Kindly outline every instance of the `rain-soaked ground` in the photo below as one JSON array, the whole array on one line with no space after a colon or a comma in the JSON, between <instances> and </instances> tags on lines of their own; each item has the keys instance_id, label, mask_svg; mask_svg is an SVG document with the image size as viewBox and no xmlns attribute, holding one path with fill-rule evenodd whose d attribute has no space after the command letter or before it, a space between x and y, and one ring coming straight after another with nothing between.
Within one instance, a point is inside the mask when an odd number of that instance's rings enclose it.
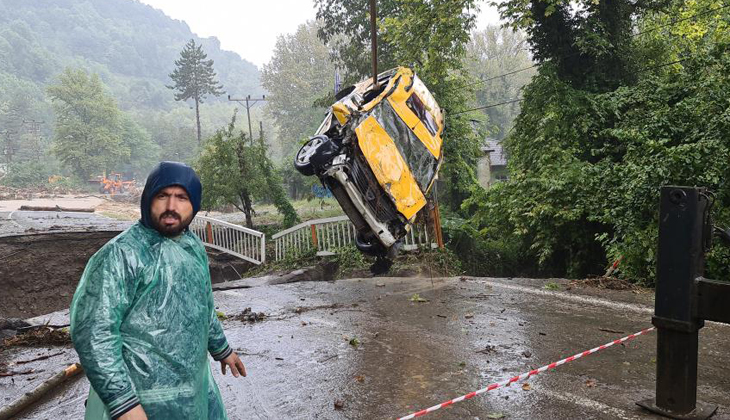
<instances>
[{"instance_id":1,"label":"rain-soaked ground","mask_svg":"<svg viewBox=\"0 0 730 420\"><path fill-rule=\"evenodd\" d=\"M238 380L213 369L231 419L394 419L483 387L651 326L651 294L562 286L560 291L546 290L542 280L463 278L374 278L270 285L214 293L220 311L234 317L248 307L267 314L266 320L251 323L230 319L223 322L230 342L243 358L249 376ZM635 402L653 396L655 372L655 332L557 368L510 387L501 388L424 416L436 419L659 419L635 406ZM700 332L699 400L721 405L714 419L730 419L730 326L710 323ZM49 354L56 354L47 360L22 365L24 370L35 369L33 374L0 378L0 404L7 404L75 360L72 349L53 348L49 349L12 349L5 352L5 361L22 361ZM21 414L20 419L82 419L88 382L82 377L46 397L41 404ZM50 323L63 323L64 314L59 314Z\"/></svg>"}]
</instances>

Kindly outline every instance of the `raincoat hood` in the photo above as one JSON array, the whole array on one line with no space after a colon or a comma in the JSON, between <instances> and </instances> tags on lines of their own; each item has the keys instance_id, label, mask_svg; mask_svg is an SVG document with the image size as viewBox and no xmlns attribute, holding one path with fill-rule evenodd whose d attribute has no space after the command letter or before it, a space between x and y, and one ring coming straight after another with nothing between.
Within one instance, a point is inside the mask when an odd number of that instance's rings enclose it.
<instances>
[{"instance_id":1,"label":"raincoat hood","mask_svg":"<svg viewBox=\"0 0 730 420\"><path fill-rule=\"evenodd\" d=\"M161 190L167 187L176 185L184 188L187 192L193 208L193 218L200 209L202 194L202 186L199 178L193 169L185 163L165 161L158 164L148 176L141 198L141 223L148 228L154 229L151 214L151 206L152 198Z\"/></svg>"}]
</instances>

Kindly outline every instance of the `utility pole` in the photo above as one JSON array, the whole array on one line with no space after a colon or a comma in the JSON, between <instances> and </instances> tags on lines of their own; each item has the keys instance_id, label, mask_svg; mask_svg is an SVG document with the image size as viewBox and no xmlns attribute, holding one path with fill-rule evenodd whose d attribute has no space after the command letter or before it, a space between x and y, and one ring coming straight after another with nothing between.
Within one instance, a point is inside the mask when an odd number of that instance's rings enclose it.
<instances>
[{"instance_id":1,"label":"utility pole","mask_svg":"<svg viewBox=\"0 0 730 420\"><path fill-rule=\"evenodd\" d=\"M373 88L378 90L377 69L377 60L378 62L377 51L377 11L376 0L370 0L370 16L371 38L372 69L373 73Z\"/></svg>"},{"instance_id":2,"label":"utility pole","mask_svg":"<svg viewBox=\"0 0 730 420\"><path fill-rule=\"evenodd\" d=\"M228 94L228 100L237 102L241 103L245 102L245 106L247 111L248 124L249 130L249 137L252 145L253 145L253 141L251 125L250 113L250 109L257 103L261 101L265 101L266 99L264 94L261 98L251 98L251 94L242 99L238 98L233 98Z\"/></svg>"},{"instance_id":3,"label":"utility pole","mask_svg":"<svg viewBox=\"0 0 730 420\"><path fill-rule=\"evenodd\" d=\"M41 125L44 124L44 121L38 121L33 119L29 120L22 120L22 125L28 125L27 131L32 137L35 149L36 157L40 159L41 155L41 146L40 142L41 134Z\"/></svg>"}]
</instances>

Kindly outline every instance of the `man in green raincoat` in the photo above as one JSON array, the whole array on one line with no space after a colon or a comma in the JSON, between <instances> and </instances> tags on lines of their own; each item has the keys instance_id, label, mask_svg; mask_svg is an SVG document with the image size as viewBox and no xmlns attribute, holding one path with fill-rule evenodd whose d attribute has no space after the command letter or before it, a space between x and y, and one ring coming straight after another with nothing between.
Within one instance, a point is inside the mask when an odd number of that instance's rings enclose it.
<instances>
[{"instance_id":1,"label":"man in green raincoat","mask_svg":"<svg viewBox=\"0 0 730 420\"><path fill-rule=\"evenodd\" d=\"M149 175L141 199L141 220L106 244L89 260L74 296L71 307L71 336L82 365L91 384L85 419L166 419L215 420L227 418L218 388L212 377L208 355L220 362L223 373L229 367L235 377L246 374L244 365L228 344L214 307L207 256L203 244L187 227L201 206L202 185L192 168L177 162L162 162Z\"/></svg>"}]
</instances>

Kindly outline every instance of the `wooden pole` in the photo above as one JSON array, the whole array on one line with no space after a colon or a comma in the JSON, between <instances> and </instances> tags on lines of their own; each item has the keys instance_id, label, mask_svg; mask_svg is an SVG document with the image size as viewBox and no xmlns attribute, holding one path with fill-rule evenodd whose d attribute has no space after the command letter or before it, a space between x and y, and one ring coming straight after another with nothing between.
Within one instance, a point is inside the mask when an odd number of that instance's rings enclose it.
<instances>
[{"instance_id":1,"label":"wooden pole","mask_svg":"<svg viewBox=\"0 0 730 420\"><path fill-rule=\"evenodd\" d=\"M83 369L79 363L75 363L52 377L41 384L33 390L25 394L20 398L12 403L0 409L0 420L8 420L38 400L44 395L68 379L81 373Z\"/></svg>"},{"instance_id":2,"label":"wooden pole","mask_svg":"<svg viewBox=\"0 0 730 420\"><path fill-rule=\"evenodd\" d=\"M376 0L370 0L370 14L371 36L372 65L373 75L373 89L378 89L377 72L377 34L376 19L377 13L376 4Z\"/></svg>"}]
</instances>

